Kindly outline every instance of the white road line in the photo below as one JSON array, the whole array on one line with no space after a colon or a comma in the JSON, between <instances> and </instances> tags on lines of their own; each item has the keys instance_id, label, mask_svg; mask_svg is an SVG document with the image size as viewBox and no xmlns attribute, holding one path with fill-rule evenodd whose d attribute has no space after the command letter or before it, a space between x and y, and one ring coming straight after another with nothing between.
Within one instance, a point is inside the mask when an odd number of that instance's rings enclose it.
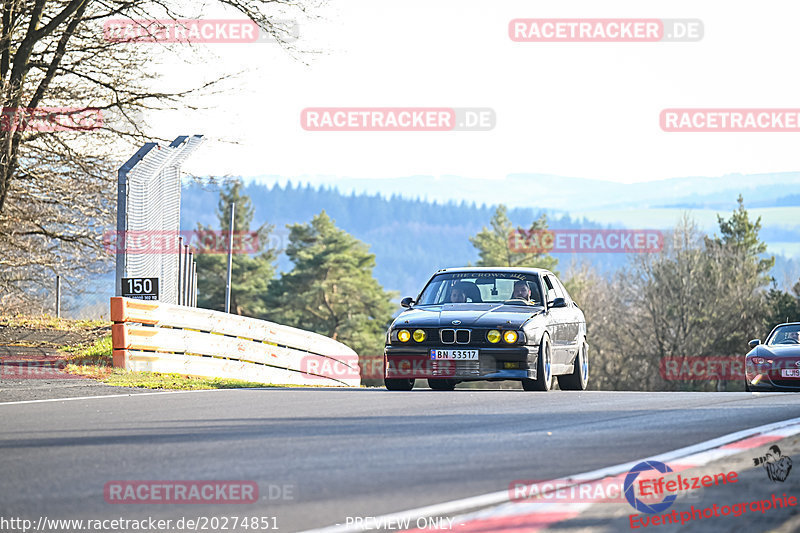
<instances>
[{"instance_id":1,"label":"white road line","mask_svg":"<svg viewBox=\"0 0 800 533\"><path fill-rule=\"evenodd\" d=\"M268 387L266 388L244 388L212 389L183 390L169 391L149 392L106 395L75 397L58 398L50 399L30 400L22 401L0 402L0 405L13 405L37 403L66 401L109 398L132 397L189 393L206 392L232 391L237 390L271 390L275 387Z\"/></svg>"},{"instance_id":2,"label":"white road line","mask_svg":"<svg viewBox=\"0 0 800 533\"><path fill-rule=\"evenodd\" d=\"M779 431L784 436L800 433L800 417L743 430L657 455L584 473L567 476L558 479L567 479L584 481L599 479L624 473L642 461L653 460L663 462L668 462L683 457L707 451L755 435ZM371 524L398 522L408 519L412 521L423 517L448 516L457 512L510 502L508 489L491 493L380 516L372 517ZM351 524L339 524L317 529L308 530L302 533L344 533L364 531L368 528L363 521L361 525ZM790 429L794 425L798 427Z\"/></svg>"}]
</instances>

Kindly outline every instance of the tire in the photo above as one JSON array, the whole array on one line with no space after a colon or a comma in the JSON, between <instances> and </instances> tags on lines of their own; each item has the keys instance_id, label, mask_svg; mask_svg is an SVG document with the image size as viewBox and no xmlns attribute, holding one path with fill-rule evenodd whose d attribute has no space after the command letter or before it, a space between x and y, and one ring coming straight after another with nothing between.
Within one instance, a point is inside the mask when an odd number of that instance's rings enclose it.
<instances>
[{"instance_id":1,"label":"tire","mask_svg":"<svg viewBox=\"0 0 800 533\"><path fill-rule=\"evenodd\" d=\"M455 381L450 379L444 378L431 378L427 379L429 387L433 390L442 391L453 391L455 387L456 383Z\"/></svg>"},{"instance_id":2,"label":"tire","mask_svg":"<svg viewBox=\"0 0 800 533\"><path fill-rule=\"evenodd\" d=\"M411 391L413 387L415 382L415 378L385 378L384 381L386 388L391 391Z\"/></svg>"},{"instance_id":3,"label":"tire","mask_svg":"<svg viewBox=\"0 0 800 533\"><path fill-rule=\"evenodd\" d=\"M584 341L575 359L573 372L568 375L561 375L557 376L558 383L561 390L577 390L579 391L586 390L588 382L589 363L588 360L588 344Z\"/></svg>"},{"instance_id":4,"label":"tire","mask_svg":"<svg viewBox=\"0 0 800 533\"><path fill-rule=\"evenodd\" d=\"M748 392L752 392L749 381L745 378L744 382L745 386L745 391Z\"/></svg>"},{"instance_id":5,"label":"tire","mask_svg":"<svg viewBox=\"0 0 800 533\"><path fill-rule=\"evenodd\" d=\"M540 344L539 353L537 359L537 379L523 379L522 382L523 389L527 391L539 391L548 392L552 387L553 382L552 369L552 352L549 337L544 335Z\"/></svg>"}]
</instances>

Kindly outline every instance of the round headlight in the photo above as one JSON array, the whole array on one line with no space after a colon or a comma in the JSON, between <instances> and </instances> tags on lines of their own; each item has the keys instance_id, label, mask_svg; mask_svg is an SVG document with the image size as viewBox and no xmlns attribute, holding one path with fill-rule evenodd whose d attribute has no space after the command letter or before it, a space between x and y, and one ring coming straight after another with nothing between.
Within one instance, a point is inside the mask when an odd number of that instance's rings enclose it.
<instances>
[{"instance_id":1,"label":"round headlight","mask_svg":"<svg viewBox=\"0 0 800 533\"><path fill-rule=\"evenodd\" d=\"M503 338L505 342L511 344L516 342L518 338L517 332L513 331L507 331L503 333Z\"/></svg>"},{"instance_id":2,"label":"round headlight","mask_svg":"<svg viewBox=\"0 0 800 533\"><path fill-rule=\"evenodd\" d=\"M499 342L501 338L501 333L497 330L490 330L487 334L487 340L491 343L497 343Z\"/></svg>"},{"instance_id":3,"label":"round headlight","mask_svg":"<svg viewBox=\"0 0 800 533\"><path fill-rule=\"evenodd\" d=\"M403 329L398 332L398 340L401 342L407 342L410 340L411 336L410 332L407 330Z\"/></svg>"},{"instance_id":4,"label":"round headlight","mask_svg":"<svg viewBox=\"0 0 800 533\"><path fill-rule=\"evenodd\" d=\"M413 335L413 339L417 342L423 342L426 338L426 334L424 330L418 329L414 331Z\"/></svg>"}]
</instances>

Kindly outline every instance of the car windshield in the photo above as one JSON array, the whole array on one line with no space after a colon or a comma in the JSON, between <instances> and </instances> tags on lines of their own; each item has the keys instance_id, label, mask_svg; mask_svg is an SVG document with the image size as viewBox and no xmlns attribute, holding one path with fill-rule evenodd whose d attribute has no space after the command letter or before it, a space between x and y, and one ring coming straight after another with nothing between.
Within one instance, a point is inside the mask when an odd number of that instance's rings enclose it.
<instances>
[{"instance_id":1,"label":"car windshield","mask_svg":"<svg viewBox=\"0 0 800 533\"><path fill-rule=\"evenodd\" d=\"M541 296L537 274L506 272L454 272L438 274L428 284L418 299L417 305L436 305L450 303L498 303L507 302L522 305L541 304Z\"/></svg>"},{"instance_id":2,"label":"car windshield","mask_svg":"<svg viewBox=\"0 0 800 533\"><path fill-rule=\"evenodd\" d=\"M768 345L788 344L800 344L800 324L792 324L788 325L779 326L770 337L767 342Z\"/></svg>"}]
</instances>

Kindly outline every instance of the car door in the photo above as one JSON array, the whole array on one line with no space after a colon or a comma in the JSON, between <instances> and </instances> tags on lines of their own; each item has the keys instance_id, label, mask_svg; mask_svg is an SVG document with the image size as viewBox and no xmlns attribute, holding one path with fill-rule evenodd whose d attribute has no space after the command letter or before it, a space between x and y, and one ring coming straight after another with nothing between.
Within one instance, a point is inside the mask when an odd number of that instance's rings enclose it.
<instances>
[{"instance_id":1,"label":"car door","mask_svg":"<svg viewBox=\"0 0 800 533\"><path fill-rule=\"evenodd\" d=\"M569 327L570 311L568 307L560 308L556 308L550 307L556 298L564 298L565 296L552 274L546 274L543 276L545 295L548 307L548 313L552 321L553 335L553 348L552 353L553 363L558 364L566 364L568 355L567 350L567 346L569 339Z\"/></svg>"},{"instance_id":2,"label":"car door","mask_svg":"<svg viewBox=\"0 0 800 533\"><path fill-rule=\"evenodd\" d=\"M553 278L563 293L567 303L565 319L568 320L567 333L565 341L565 347L567 354L567 363L573 359L579 348L579 344L581 332L582 313L577 306L572 300L569 294L564 286L558 278Z\"/></svg>"}]
</instances>

